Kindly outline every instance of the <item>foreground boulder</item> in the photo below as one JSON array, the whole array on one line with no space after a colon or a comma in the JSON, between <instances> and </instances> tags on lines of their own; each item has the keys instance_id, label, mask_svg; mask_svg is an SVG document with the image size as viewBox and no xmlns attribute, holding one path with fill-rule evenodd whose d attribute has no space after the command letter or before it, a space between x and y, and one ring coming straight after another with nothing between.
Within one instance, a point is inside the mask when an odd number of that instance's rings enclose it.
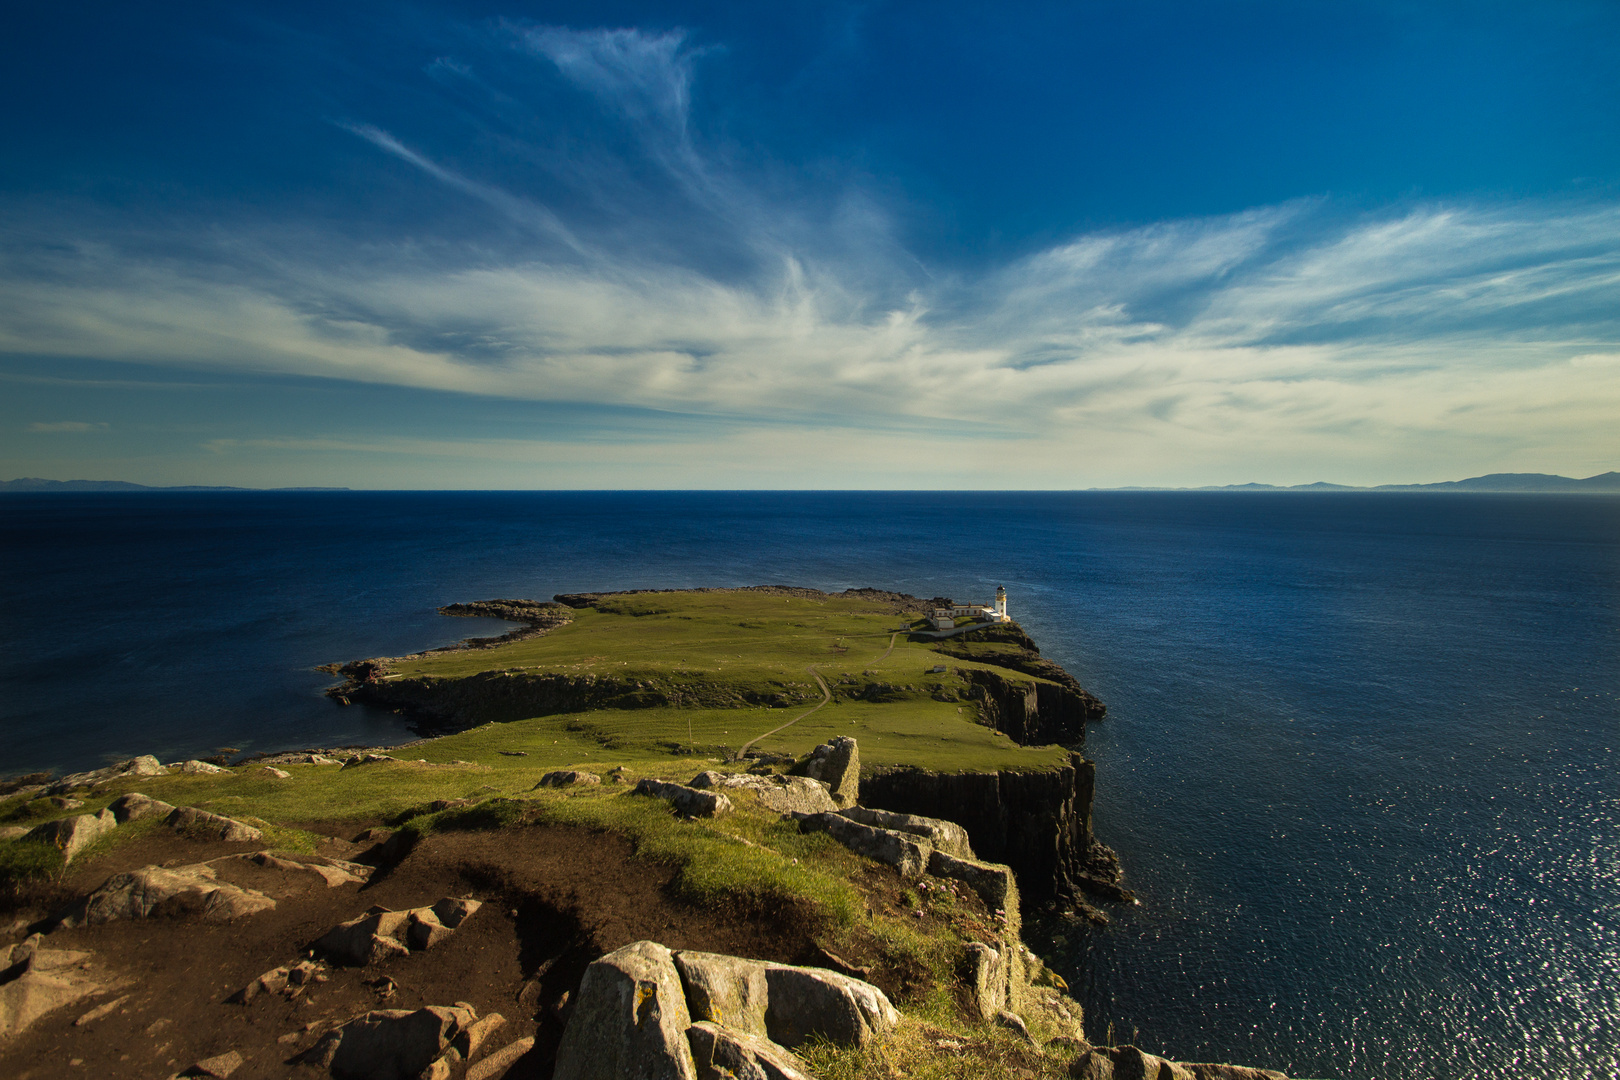
<instances>
[{"instance_id":1,"label":"foreground boulder","mask_svg":"<svg viewBox=\"0 0 1620 1080\"><path fill-rule=\"evenodd\" d=\"M959 825L951 821L908 814L896 813L856 806L843 810L841 815L868 826L913 834L928 840L934 850L956 858L969 859L975 858L967 832Z\"/></svg>"},{"instance_id":2,"label":"foreground boulder","mask_svg":"<svg viewBox=\"0 0 1620 1080\"><path fill-rule=\"evenodd\" d=\"M375 1010L353 1019L325 1036L317 1045L299 1057L303 1063L324 1066L339 1080L415 1080L429 1071L452 1046L453 1041L478 1020L474 1010L465 1005L451 1006L429 1006L415 1010ZM448 1066L441 1069L440 1075L449 1076Z\"/></svg>"},{"instance_id":3,"label":"foreground boulder","mask_svg":"<svg viewBox=\"0 0 1620 1080\"><path fill-rule=\"evenodd\" d=\"M225 842L258 842L264 839L263 833L257 828L236 820L192 807L180 807L172 811L165 819L166 824L177 831L194 837Z\"/></svg>"},{"instance_id":4,"label":"foreground boulder","mask_svg":"<svg viewBox=\"0 0 1620 1080\"><path fill-rule=\"evenodd\" d=\"M719 1023L742 1033L763 1037L792 1050L813 1036L844 1046L862 1046L888 1033L899 1021L899 1015L882 991L870 983L820 968L805 968L702 952L683 950L672 955L686 991L688 1009L695 1020Z\"/></svg>"},{"instance_id":5,"label":"foreground boulder","mask_svg":"<svg viewBox=\"0 0 1620 1080\"><path fill-rule=\"evenodd\" d=\"M0 1046L20 1034L46 1014L97 992L102 987L80 969L90 954L76 951L47 949L41 946L41 935L36 934L21 943L0 948Z\"/></svg>"},{"instance_id":6,"label":"foreground boulder","mask_svg":"<svg viewBox=\"0 0 1620 1080\"><path fill-rule=\"evenodd\" d=\"M712 817L731 812L733 808L731 801L725 795L650 778L640 780L631 793L665 799L670 802L676 811L686 817Z\"/></svg>"},{"instance_id":7,"label":"foreground boulder","mask_svg":"<svg viewBox=\"0 0 1620 1080\"><path fill-rule=\"evenodd\" d=\"M794 767L793 772L822 782L827 786L834 801L839 807L849 807L859 804L859 773L860 769L857 740L849 737L839 737L816 747L802 763Z\"/></svg>"},{"instance_id":8,"label":"foreground boulder","mask_svg":"<svg viewBox=\"0 0 1620 1080\"><path fill-rule=\"evenodd\" d=\"M813 1080L808 1068L791 1052L767 1039L733 1030L710 1022L697 1022L686 1032L700 1080Z\"/></svg>"},{"instance_id":9,"label":"foreground boulder","mask_svg":"<svg viewBox=\"0 0 1620 1080\"><path fill-rule=\"evenodd\" d=\"M117 826L117 819L113 813L105 809L94 815L87 814L64 818L44 823L30 830L23 838L52 844L62 852L64 863L70 862L80 851Z\"/></svg>"},{"instance_id":10,"label":"foreground boulder","mask_svg":"<svg viewBox=\"0 0 1620 1080\"><path fill-rule=\"evenodd\" d=\"M213 868L205 863L169 869L154 866L115 875L68 910L57 924L62 927L93 925L121 920L154 917L194 917L218 923L276 908L276 901L257 890L245 889L219 881Z\"/></svg>"},{"instance_id":11,"label":"foreground boulder","mask_svg":"<svg viewBox=\"0 0 1620 1080\"><path fill-rule=\"evenodd\" d=\"M398 911L377 907L332 929L315 942L314 947L338 962L353 966L368 966L412 951L429 949L441 942L482 906L478 900L444 897L433 905Z\"/></svg>"},{"instance_id":12,"label":"foreground boulder","mask_svg":"<svg viewBox=\"0 0 1620 1080\"><path fill-rule=\"evenodd\" d=\"M697 1080L696 1067L685 1034L691 1022L682 985L669 949L644 940L624 947L590 964L582 980L572 1014L557 1050L554 1080Z\"/></svg>"},{"instance_id":13,"label":"foreground boulder","mask_svg":"<svg viewBox=\"0 0 1620 1080\"><path fill-rule=\"evenodd\" d=\"M155 816L167 816L177 809L172 805L137 792L129 792L112 801L108 807L120 824Z\"/></svg>"},{"instance_id":14,"label":"foreground boulder","mask_svg":"<svg viewBox=\"0 0 1620 1080\"><path fill-rule=\"evenodd\" d=\"M933 848L929 841L918 835L865 825L836 813L822 813L799 817L801 831L826 831L845 846L856 853L893 867L905 878L918 878L927 871Z\"/></svg>"},{"instance_id":15,"label":"foreground boulder","mask_svg":"<svg viewBox=\"0 0 1620 1080\"><path fill-rule=\"evenodd\" d=\"M838 809L825 784L807 777L740 773L726 774L710 770L699 774L691 782L690 787L711 790L745 790L753 793L761 805L780 814L833 812Z\"/></svg>"}]
</instances>

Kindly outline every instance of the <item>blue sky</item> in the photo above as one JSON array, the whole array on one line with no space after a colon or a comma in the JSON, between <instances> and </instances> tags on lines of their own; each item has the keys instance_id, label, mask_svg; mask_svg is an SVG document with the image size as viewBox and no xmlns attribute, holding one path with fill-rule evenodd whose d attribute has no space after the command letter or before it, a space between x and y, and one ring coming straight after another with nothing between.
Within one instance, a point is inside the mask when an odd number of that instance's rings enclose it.
<instances>
[{"instance_id":1,"label":"blue sky","mask_svg":"<svg viewBox=\"0 0 1620 1080\"><path fill-rule=\"evenodd\" d=\"M583 4L61 4L7 12L0 151L0 476L355 487L1050 488L1160 484L1430 481L1504 470L1590 475L1620 463L1620 4L1544 3Z\"/></svg>"}]
</instances>

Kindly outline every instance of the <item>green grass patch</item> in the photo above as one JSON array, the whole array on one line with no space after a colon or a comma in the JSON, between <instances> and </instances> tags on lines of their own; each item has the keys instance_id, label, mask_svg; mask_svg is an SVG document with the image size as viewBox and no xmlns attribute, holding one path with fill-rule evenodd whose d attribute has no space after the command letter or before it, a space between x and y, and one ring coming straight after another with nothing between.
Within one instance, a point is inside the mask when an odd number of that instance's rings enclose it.
<instances>
[{"instance_id":1,"label":"green grass patch","mask_svg":"<svg viewBox=\"0 0 1620 1080\"><path fill-rule=\"evenodd\" d=\"M40 841L21 839L0 844L0 895L13 893L29 884L50 879L60 874L65 866L61 851L53 844Z\"/></svg>"}]
</instances>

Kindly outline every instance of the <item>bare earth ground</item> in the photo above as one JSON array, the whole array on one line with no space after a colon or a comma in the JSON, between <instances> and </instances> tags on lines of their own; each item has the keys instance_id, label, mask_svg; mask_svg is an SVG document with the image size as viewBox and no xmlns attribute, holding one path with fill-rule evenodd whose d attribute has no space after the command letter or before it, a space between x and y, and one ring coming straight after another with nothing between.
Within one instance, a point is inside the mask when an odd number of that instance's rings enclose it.
<instances>
[{"instance_id":1,"label":"bare earth ground","mask_svg":"<svg viewBox=\"0 0 1620 1080\"><path fill-rule=\"evenodd\" d=\"M310 1027L375 1009L470 1002L482 1016L497 1011L508 1020L495 1046L533 1033L536 1047L507 1074L514 1079L549 1076L562 1024L557 1004L595 957L636 940L790 963L824 963L810 918L793 910L752 912L695 908L667 897L672 869L632 856L628 842L613 834L556 825L431 835L395 867L379 869L369 884L328 888L311 873L286 874L232 859L215 864L221 879L277 897L277 909L222 924L163 917L63 930L47 935L46 947L92 952L91 971L119 986L46 1016L0 1056L0 1076L26 1080L65 1077L165 1078L199 1060L236 1049L246 1060L232 1080L295 1076L305 1070L288 1062L319 1037ZM306 957L311 943L336 924L377 905L395 909L426 905L444 896L473 896L486 904L438 947L366 968L332 968L329 979L292 1001L267 993L244 1007L225 1000L266 970ZM260 849L264 845L199 842L159 829L66 876L54 900L84 894L115 873L148 865L178 866ZM860 885L870 904L892 910L900 904L900 881L875 867ZM345 822L341 835L321 843L321 854L353 860L362 847L347 840L357 825ZM908 972L882 969L881 960L870 978L891 993L905 994ZM837 942L842 958L869 964L880 952L848 939ZM128 998L109 1015L81 1026L74 1022L95 1007L127 993ZM327 834L339 827L304 824L303 828ZM394 988L372 985L386 974Z\"/></svg>"}]
</instances>

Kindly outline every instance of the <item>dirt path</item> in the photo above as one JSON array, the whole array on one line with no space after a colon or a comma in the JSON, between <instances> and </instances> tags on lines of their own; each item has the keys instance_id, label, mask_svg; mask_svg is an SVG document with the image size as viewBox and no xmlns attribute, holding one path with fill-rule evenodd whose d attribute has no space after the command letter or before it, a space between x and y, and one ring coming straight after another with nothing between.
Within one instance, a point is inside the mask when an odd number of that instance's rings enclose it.
<instances>
[{"instance_id":1,"label":"dirt path","mask_svg":"<svg viewBox=\"0 0 1620 1080\"><path fill-rule=\"evenodd\" d=\"M737 751L736 758L740 759L759 742L792 726L801 720L817 711L829 703L831 697L829 688L815 666L811 664L806 670L813 676L821 690L823 696L822 701L810 709L780 726L755 737ZM880 663L891 654L898 636L897 632L891 635L888 646L884 653L872 663Z\"/></svg>"},{"instance_id":2,"label":"dirt path","mask_svg":"<svg viewBox=\"0 0 1620 1080\"><path fill-rule=\"evenodd\" d=\"M813 676L821 690L823 698L817 705L780 726L755 737L737 751L736 758L740 759L757 743L792 726L804 718L816 712L830 702L830 690L821 675L813 665L805 669Z\"/></svg>"}]
</instances>

